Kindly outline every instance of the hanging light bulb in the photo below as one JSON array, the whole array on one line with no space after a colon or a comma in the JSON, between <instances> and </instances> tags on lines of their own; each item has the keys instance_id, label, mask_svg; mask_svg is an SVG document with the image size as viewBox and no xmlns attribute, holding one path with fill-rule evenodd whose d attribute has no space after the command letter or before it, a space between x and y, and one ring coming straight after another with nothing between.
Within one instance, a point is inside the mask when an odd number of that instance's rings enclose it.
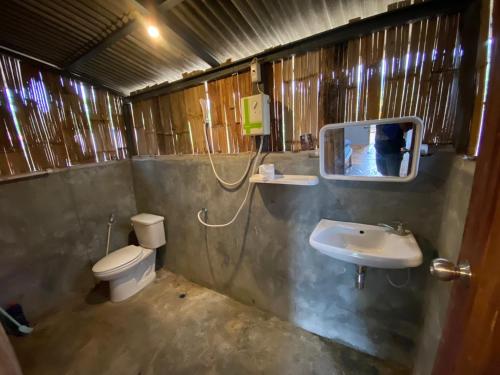
<instances>
[{"instance_id":1,"label":"hanging light bulb","mask_svg":"<svg viewBox=\"0 0 500 375\"><path fill-rule=\"evenodd\" d=\"M147 28L148 33L150 37L154 38L158 38L160 34L160 33L157 27L153 25L149 25Z\"/></svg>"}]
</instances>

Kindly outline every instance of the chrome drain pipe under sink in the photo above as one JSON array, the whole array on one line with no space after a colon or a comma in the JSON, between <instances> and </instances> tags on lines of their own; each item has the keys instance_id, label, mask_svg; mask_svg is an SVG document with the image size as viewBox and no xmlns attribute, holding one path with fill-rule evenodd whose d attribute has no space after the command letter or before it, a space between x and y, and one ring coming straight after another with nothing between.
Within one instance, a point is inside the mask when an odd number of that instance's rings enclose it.
<instances>
[{"instance_id":1,"label":"chrome drain pipe under sink","mask_svg":"<svg viewBox=\"0 0 500 375\"><path fill-rule=\"evenodd\" d=\"M355 285L357 289L364 289L365 283L366 270L367 268L366 266L358 265L356 265L356 280Z\"/></svg>"}]
</instances>

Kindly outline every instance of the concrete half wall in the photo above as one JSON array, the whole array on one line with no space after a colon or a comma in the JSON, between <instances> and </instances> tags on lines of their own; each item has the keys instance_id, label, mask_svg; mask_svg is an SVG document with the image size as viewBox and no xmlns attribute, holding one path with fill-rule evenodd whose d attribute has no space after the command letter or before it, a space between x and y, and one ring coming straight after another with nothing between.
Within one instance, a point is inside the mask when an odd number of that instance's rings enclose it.
<instances>
[{"instance_id":1,"label":"concrete half wall","mask_svg":"<svg viewBox=\"0 0 500 375\"><path fill-rule=\"evenodd\" d=\"M320 180L320 185L312 187L257 185L251 195L251 202L232 226L220 229L207 229L197 222L196 213L202 207L208 207L210 223L227 222L237 209L245 193L245 187L233 192L222 189L214 177L207 159L202 157L176 156L133 160L137 210L166 216L167 242L166 267L196 282L213 288L243 302L257 306L310 331L380 357L411 365L414 345L423 321L422 311L429 259L435 254L438 242L444 192L449 171L457 158L451 150L422 159L419 176L412 183L362 183ZM407 271L368 269L366 290L355 290L354 285L354 266L320 254L309 246L308 237L321 217L372 224L402 220L414 232L426 258L425 265L411 271L411 280L407 287L395 288L388 283L387 276L395 283L405 283ZM305 153L295 154L268 154L264 160L276 164L277 169L286 174L318 174L318 160ZM233 180L244 169L247 156L217 156L216 163L221 175Z\"/></svg>"},{"instance_id":2,"label":"concrete half wall","mask_svg":"<svg viewBox=\"0 0 500 375\"><path fill-rule=\"evenodd\" d=\"M465 222L467 216L475 169L475 162L456 156L447 181L443 197L443 212L440 224L440 230L438 240L439 256L457 263L460 252ZM429 278L426 293L424 308L425 321L420 333L420 338L418 342L416 358L413 373L417 375L424 375L431 374L436 354L440 341L442 332L446 322L448 304L453 283L440 281L434 278Z\"/></svg>"},{"instance_id":3,"label":"concrete half wall","mask_svg":"<svg viewBox=\"0 0 500 375\"><path fill-rule=\"evenodd\" d=\"M97 165L77 167L56 172L47 176L0 184L0 282L2 286L0 296L0 307L15 302L22 304L29 319L34 319L54 309L65 299L74 295L83 296L95 285L90 267L105 254L108 215L113 211L117 220L112 233L111 250L126 245L130 226L130 218L136 211L130 160Z\"/></svg>"},{"instance_id":4,"label":"concrete half wall","mask_svg":"<svg viewBox=\"0 0 500 375\"><path fill-rule=\"evenodd\" d=\"M430 367L422 364L432 363L446 309L449 288L428 279L428 261L439 253L454 260L460 245L460 234L463 227L475 167L446 149L422 160L419 175L415 181L406 184L329 181L322 179L316 187L257 185L252 191L250 202L232 227L208 230L197 222L196 213L202 207L208 207L210 223L220 223L230 219L243 199L246 187L233 192L221 188L214 177L207 159L203 157L177 156L138 159L60 170L48 176L13 182L0 185L0 282L2 286L0 305L16 302L22 303L29 318L34 319L54 309L66 299L74 296L82 299L95 284L90 267L105 254L106 222L111 211L118 217L112 233L111 250L125 246L130 229L130 217L139 211L160 214L166 217L167 246L165 262L168 269L248 304L253 304L310 331L380 357L411 365L418 340L418 364L414 372L425 374ZM389 285L388 276L394 283L405 284L407 271L368 269L365 291L354 289L354 266L322 255L309 246L308 237L321 217L372 224L402 220L414 232L425 256L425 264L411 271L409 285L399 288ZM275 163L281 173L318 175L318 160L305 153L295 154L268 154L263 161ZM217 171L228 179L235 179L246 166L247 156L216 156Z\"/></svg>"}]
</instances>

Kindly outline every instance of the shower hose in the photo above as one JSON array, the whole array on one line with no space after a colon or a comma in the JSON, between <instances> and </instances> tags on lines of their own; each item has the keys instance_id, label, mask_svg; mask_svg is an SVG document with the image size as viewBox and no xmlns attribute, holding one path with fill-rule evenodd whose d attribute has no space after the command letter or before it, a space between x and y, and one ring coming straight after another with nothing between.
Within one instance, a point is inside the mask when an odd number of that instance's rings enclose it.
<instances>
[{"instance_id":1,"label":"shower hose","mask_svg":"<svg viewBox=\"0 0 500 375\"><path fill-rule=\"evenodd\" d=\"M204 136L208 155L213 172L217 180L223 185L229 187L238 186L247 175L252 164L251 173L252 176L255 172L262 149L263 143L263 136L261 136L259 148L255 156L253 163L251 163L252 157L252 151L250 154L247 165L244 172L240 178L233 182L227 182L218 175L213 162L211 150L208 140L207 132L207 128L209 125L207 104L205 100L201 99L200 102L202 108L205 121ZM206 212L205 209L199 210L197 214L198 221L204 226L212 228L225 227L230 225L235 222L241 211L245 205L251 190L253 184L249 181L244 199L243 200L232 219L225 223L219 224L210 224L203 220L202 214Z\"/></svg>"}]
</instances>

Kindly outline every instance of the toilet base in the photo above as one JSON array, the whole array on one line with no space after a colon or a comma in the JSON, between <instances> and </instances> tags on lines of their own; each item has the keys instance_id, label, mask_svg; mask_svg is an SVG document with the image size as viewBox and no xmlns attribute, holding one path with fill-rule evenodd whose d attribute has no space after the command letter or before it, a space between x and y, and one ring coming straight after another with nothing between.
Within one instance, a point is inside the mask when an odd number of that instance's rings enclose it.
<instances>
[{"instance_id":1,"label":"toilet base","mask_svg":"<svg viewBox=\"0 0 500 375\"><path fill-rule=\"evenodd\" d=\"M113 302L120 302L129 298L137 293L148 285L153 282L156 276L155 267L155 252L150 250L151 253L146 256L136 265L116 279L110 280L110 300Z\"/></svg>"}]
</instances>

